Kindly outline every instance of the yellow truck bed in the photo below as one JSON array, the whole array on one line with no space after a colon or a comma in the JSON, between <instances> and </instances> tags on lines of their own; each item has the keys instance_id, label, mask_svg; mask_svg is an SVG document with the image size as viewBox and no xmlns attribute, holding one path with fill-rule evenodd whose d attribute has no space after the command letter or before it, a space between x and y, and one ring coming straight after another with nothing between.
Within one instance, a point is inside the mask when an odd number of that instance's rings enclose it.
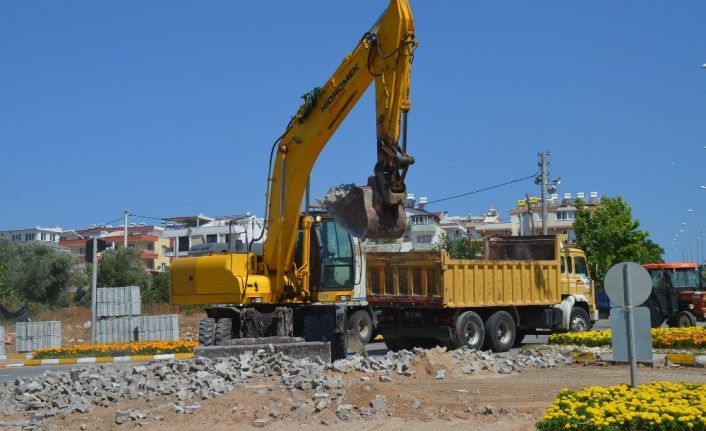
<instances>
[{"instance_id":1,"label":"yellow truck bed","mask_svg":"<svg viewBox=\"0 0 706 431\"><path fill-rule=\"evenodd\" d=\"M386 253L374 252L367 254L367 299L372 303L390 305L404 305L418 307L480 307L546 305L561 303L560 268L558 260L451 260L445 252L424 252Z\"/></svg>"}]
</instances>

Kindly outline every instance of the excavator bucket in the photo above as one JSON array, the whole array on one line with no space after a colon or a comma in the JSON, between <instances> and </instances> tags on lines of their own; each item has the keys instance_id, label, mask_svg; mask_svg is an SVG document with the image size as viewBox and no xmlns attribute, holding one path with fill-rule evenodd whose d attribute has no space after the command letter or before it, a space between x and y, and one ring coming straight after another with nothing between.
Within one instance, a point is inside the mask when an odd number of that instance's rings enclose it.
<instances>
[{"instance_id":1,"label":"excavator bucket","mask_svg":"<svg viewBox=\"0 0 706 431\"><path fill-rule=\"evenodd\" d=\"M389 205L384 204L381 195L371 186L357 186L353 184L347 184L331 188L325 197L322 203L333 219L343 227L352 235L359 238L380 239L395 239L403 236L407 226L407 221L403 204Z\"/></svg>"}]
</instances>

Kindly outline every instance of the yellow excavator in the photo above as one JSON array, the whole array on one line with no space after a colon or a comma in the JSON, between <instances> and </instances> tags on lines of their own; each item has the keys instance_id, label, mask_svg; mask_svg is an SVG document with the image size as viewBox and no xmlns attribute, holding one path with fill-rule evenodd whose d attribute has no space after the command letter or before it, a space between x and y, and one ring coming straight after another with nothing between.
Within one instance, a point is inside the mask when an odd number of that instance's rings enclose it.
<instances>
[{"instance_id":1,"label":"yellow excavator","mask_svg":"<svg viewBox=\"0 0 706 431\"><path fill-rule=\"evenodd\" d=\"M199 339L202 345L225 345L235 338L302 337L307 341L331 342L332 358L345 357L347 338L345 302L351 299L356 276L352 235L367 238L396 238L402 236L406 227L404 204L406 197L405 176L414 159L406 152L406 123L410 104L409 93L411 64L416 46L412 13L407 0L391 0L387 9L323 86L303 96L304 102L271 149L267 180L265 224L267 232L261 253L254 251L253 243L260 238L251 239L245 252L228 251L178 259L172 263L170 297L173 304L217 304L206 308L207 317L200 322ZM376 93L377 160L366 187L342 186L331 190L322 201L330 217L312 216L308 210L301 214L302 202L306 191L308 209L308 179L318 155L362 95L374 81Z\"/></svg>"}]
</instances>

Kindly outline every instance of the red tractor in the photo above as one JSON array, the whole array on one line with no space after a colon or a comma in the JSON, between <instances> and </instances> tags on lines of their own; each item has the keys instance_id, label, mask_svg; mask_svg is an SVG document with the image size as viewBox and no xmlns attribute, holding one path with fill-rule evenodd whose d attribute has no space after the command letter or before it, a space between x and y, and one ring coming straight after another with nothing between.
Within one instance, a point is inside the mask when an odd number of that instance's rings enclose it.
<instances>
[{"instance_id":1,"label":"red tractor","mask_svg":"<svg viewBox=\"0 0 706 431\"><path fill-rule=\"evenodd\" d=\"M652 291L650 296L643 305L650 309L651 327L659 327L666 321L669 327L680 327L695 326L697 322L705 320L706 306L706 296L701 269L696 263L662 263L642 265L648 271L652 280Z\"/></svg>"}]
</instances>

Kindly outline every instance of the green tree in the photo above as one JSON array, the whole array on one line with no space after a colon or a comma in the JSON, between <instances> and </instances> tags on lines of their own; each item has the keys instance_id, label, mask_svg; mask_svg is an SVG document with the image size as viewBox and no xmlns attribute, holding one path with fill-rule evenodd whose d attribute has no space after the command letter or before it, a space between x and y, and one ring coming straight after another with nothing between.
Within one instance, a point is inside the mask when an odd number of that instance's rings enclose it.
<instances>
[{"instance_id":1,"label":"green tree","mask_svg":"<svg viewBox=\"0 0 706 431\"><path fill-rule=\"evenodd\" d=\"M439 243L435 245L434 250L439 251L446 251L452 259L477 259L482 250L482 243L479 241L474 241L464 237L455 242L451 241L446 234L440 236Z\"/></svg>"},{"instance_id":2,"label":"green tree","mask_svg":"<svg viewBox=\"0 0 706 431\"><path fill-rule=\"evenodd\" d=\"M15 243L8 241L0 241L0 261L4 267L3 290L9 296L25 301L42 303L48 305L64 305L66 301L71 274L76 265L76 260L70 254L44 245L31 243Z\"/></svg>"},{"instance_id":3,"label":"green tree","mask_svg":"<svg viewBox=\"0 0 706 431\"><path fill-rule=\"evenodd\" d=\"M149 289L151 282L151 276L142 263L139 250L132 247L114 249L103 251L99 259L97 270L97 287L111 287L140 286L141 296ZM91 301L91 292L92 266L87 264L84 274L77 274L74 279L81 283L86 283L77 292L75 300L79 303L85 305L90 305Z\"/></svg>"},{"instance_id":4,"label":"green tree","mask_svg":"<svg viewBox=\"0 0 706 431\"><path fill-rule=\"evenodd\" d=\"M169 272L160 272L152 277L149 289L143 292L142 297L143 302L148 303L169 302L169 289L170 279Z\"/></svg>"},{"instance_id":5,"label":"green tree","mask_svg":"<svg viewBox=\"0 0 706 431\"><path fill-rule=\"evenodd\" d=\"M97 285L101 287L139 286L143 290L149 289L150 283L150 275L143 264L140 258L140 251L132 247L114 249L103 252L98 264Z\"/></svg>"},{"instance_id":6,"label":"green tree","mask_svg":"<svg viewBox=\"0 0 706 431\"><path fill-rule=\"evenodd\" d=\"M631 261L641 264L662 262L663 249L649 238L649 232L638 229L640 225L638 219L633 219L630 206L621 196L615 198L604 196L595 208L586 207L580 200L577 204L577 211L574 225L578 246L586 253L588 261L594 280L599 288L603 288L603 281L608 270L615 264L625 261Z\"/></svg>"}]
</instances>

